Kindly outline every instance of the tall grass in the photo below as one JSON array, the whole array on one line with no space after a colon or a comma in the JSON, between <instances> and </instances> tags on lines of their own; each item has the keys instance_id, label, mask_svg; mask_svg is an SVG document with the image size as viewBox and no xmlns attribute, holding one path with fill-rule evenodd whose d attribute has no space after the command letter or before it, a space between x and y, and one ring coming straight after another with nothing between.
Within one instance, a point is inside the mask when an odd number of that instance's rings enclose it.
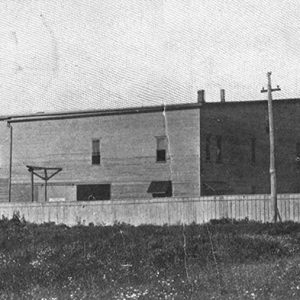
<instances>
[{"instance_id":1,"label":"tall grass","mask_svg":"<svg viewBox=\"0 0 300 300\"><path fill-rule=\"evenodd\" d=\"M143 299L190 299L198 296L226 298L229 294L233 297L253 297L231 285L229 273L234 279L244 266L264 266L264 269L272 269L278 261L293 260L297 258L299 253L299 242L300 224L289 222L278 224L264 224L245 220L241 221L229 220L212 220L209 224L199 225L193 224L186 226L162 226L144 225L136 227L124 224L116 224L112 226L78 226L70 227L48 223L40 225L28 223L17 215L10 220L3 218L0 222L0 299ZM251 272L239 278L250 276Z\"/></svg>"}]
</instances>

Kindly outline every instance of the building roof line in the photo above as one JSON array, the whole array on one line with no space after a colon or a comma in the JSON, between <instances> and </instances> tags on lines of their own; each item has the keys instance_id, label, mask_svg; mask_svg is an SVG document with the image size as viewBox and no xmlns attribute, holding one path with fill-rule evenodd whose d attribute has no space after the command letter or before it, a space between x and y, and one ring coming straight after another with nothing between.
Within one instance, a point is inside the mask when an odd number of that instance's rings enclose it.
<instances>
[{"instance_id":1,"label":"building roof line","mask_svg":"<svg viewBox=\"0 0 300 300\"><path fill-rule=\"evenodd\" d=\"M254 100L236 101L231 101L219 102L221 101L215 102L206 102L202 105L235 105L252 104L256 104L267 103L267 99L263 99L259 100ZM281 104L285 102L299 102L300 104L300 98L282 98L278 99L273 99L273 102L276 103L281 103Z\"/></svg>"},{"instance_id":2,"label":"building roof line","mask_svg":"<svg viewBox=\"0 0 300 300\"><path fill-rule=\"evenodd\" d=\"M14 115L0 116L0 121L7 121L8 123L25 122L33 121L50 120L65 119L80 118L102 116L145 113L157 112L165 110L169 111L176 110L197 109L203 106L231 105L260 104L266 103L267 100L249 100L245 101L237 101L215 102L206 102L202 104L196 102L192 103L169 104L167 105L163 104L154 106L147 106L133 107L112 109L94 110L89 110L69 111L61 112L39 113L18 115ZM288 98L284 99L274 99L274 103L295 102L300 102L300 98Z\"/></svg>"},{"instance_id":3,"label":"building roof line","mask_svg":"<svg viewBox=\"0 0 300 300\"><path fill-rule=\"evenodd\" d=\"M180 104L174 104L154 106L135 107L118 109L94 110L82 111L64 112L50 113L36 114L22 115L8 116L0 117L0 121L7 121L8 123L27 122L47 120L71 119L76 118L81 118L102 116L121 115L130 114L149 113L153 112L173 111L180 110L199 109L202 105L198 103L182 103Z\"/></svg>"}]
</instances>

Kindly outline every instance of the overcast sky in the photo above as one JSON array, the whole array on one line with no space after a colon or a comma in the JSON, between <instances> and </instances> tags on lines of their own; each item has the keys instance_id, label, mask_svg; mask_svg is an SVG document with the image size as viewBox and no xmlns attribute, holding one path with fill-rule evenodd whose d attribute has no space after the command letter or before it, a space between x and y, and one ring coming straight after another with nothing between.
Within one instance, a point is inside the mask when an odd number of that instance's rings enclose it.
<instances>
[{"instance_id":1,"label":"overcast sky","mask_svg":"<svg viewBox=\"0 0 300 300\"><path fill-rule=\"evenodd\" d=\"M266 99L266 94L260 94L261 87L266 85L266 71L273 71L273 86L280 85L282 92L274 93L274 98L293 97L300 97L300 0L294 0L152 0L18 0L12 1L0 0L0 115L27 112L110 108L168 103L196 102L198 89L206 89L206 101L219 101L220 88L226 89L226 101L236 101Z\"/></svg>"}]
</instances>

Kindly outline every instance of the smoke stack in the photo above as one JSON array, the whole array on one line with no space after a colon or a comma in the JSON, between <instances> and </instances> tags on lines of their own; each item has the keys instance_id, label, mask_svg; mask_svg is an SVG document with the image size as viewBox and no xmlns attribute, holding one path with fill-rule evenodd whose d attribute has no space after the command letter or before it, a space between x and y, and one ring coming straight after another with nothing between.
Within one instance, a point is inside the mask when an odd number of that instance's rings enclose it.
<instances>
[{"instance_id":1,"label":"smoke stack","mask_svg":"<svg viewBox=\"0 0 300 300\"><path fill-rule=\"evenodd\" d=\"M200 104L204 104L205 102L205 90L198 90L198 103Z\"/></svg>"},{"instance_id":2,"label":"smoke stack","mask_svg":"<svg viewBox=\"0 0 300 300\"><path fill-rule=\"evenodd\" d=\"M225 89L221 89L220 92L220 99L221 103L224 103L225 101Z\"/></svg>"}]
</instances>

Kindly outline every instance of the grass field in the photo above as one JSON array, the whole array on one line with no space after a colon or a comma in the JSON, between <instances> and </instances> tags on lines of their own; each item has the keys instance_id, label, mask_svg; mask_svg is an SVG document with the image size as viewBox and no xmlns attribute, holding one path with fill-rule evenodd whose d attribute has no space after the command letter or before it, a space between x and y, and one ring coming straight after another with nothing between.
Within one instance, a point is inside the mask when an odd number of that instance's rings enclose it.
<instances>
[{"instance_id":1,"label":"grass field","mask_svg":"<svg viewBox=\"0 0 300 300\"><path fill-rule=\"evenodd\" d=\"M135 227L124 224L117 224L113 226L103 227L93 225L69 227L62 225L47 224L37 225L28 223L16 216L12 220L0 219L0 299L157 299L300 299L300 224L289 222L278 224L264 224L250 221L214 220L207 224L201 225L154 226L146 225Z\"/></svg>"}]
</instances>

